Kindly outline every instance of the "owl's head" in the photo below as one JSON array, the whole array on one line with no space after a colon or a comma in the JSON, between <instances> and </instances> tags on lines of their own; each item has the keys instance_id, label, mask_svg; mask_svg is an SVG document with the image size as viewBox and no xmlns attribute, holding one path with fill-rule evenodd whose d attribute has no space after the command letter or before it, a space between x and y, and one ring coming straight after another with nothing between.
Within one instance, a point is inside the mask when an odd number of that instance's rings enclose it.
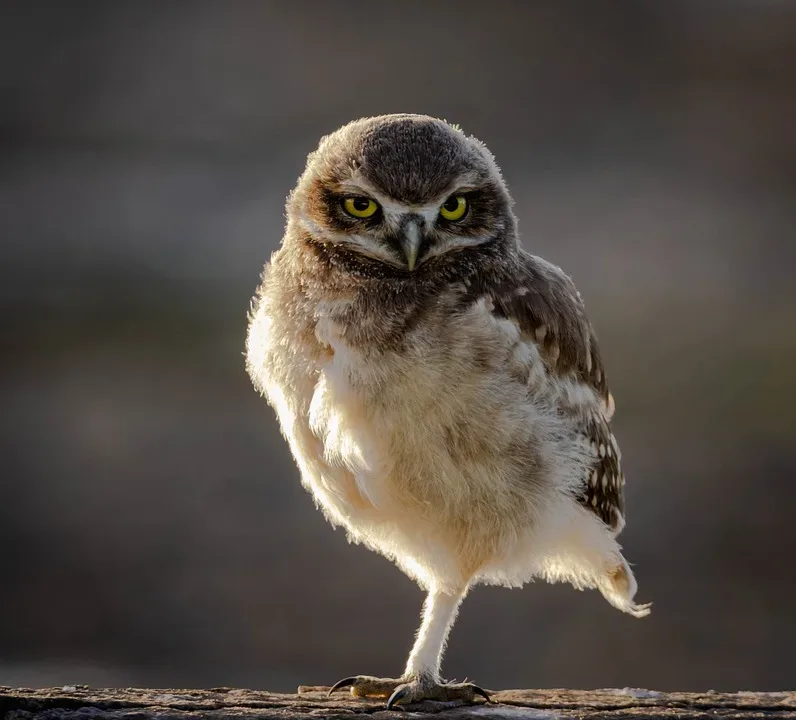
<instances>
[{"instance_id":1,"label":"owl's head","mask_svg":"<svg viewBox=\"0 0 796 720\"><path fill-rule=\"evenodd\" d=\"M444 121L427 116L402 114L356 120L322 139L317 150L309 155L306 168L288 202L288 222L298 223L302 236L322 245L358 255L407 274L419 269L435 258L491 245L496 251L516 247L516 222L511 211L512 201L495 160L485 146Z\"/></svg>"}]
</instances>

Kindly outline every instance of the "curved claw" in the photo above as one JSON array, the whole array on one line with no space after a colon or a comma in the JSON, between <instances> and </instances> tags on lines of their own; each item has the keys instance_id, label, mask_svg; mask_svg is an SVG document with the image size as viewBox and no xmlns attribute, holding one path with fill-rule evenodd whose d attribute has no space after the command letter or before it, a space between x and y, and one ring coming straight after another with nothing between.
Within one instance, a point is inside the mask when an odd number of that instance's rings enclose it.
<instances>
[{"instance_id":1,"label":"curved claw","mask_svg":"<svg viewBox=\"0 0 796 720\"><path fill-rule=\"evenodd\" d=\"M354 685L357 679L357 676L351 676L343 679L334 684L327 693L327 697L331 697L332 694L339 689L350 686Z\"/></svg>"},{"instance_id":2,"label":"curved claw","mask_svg":"<svg viewBox=\"0 0 796 720\"><path fill-rule=\"evenodd\" d=\"M479 686L473 684L469 684L474 693L479 695L486 699L487 702L491 702L490 696L488 692Z\"/></svg>"},{"instance_id":3,"label":"curved claw","mask_svg":"<svg viewBox=\"0 0 796 720\"><path fill-rule=\"evenodd\" d=\"M411 688L407 685L401 685L395 689L388 699L386 706L386 710L391 710L397 702L404 699L412 694Z\"/></svg>"}]
</instances>

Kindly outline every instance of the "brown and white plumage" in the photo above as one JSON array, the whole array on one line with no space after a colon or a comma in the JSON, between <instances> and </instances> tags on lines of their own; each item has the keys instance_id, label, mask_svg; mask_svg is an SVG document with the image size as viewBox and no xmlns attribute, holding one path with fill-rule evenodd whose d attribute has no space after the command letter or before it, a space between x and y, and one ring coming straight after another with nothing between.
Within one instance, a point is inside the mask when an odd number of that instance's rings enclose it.
<instances>
[{"instance_id":1,"label":"brown and white plumage","mask_svg":"<svg viewBox=\"0 0 796 720\"><path fill-rule=\"evenodd\" d=\"M397 687L389 704L434 697L472 700L476 686L443 684L438 673L442 652L459 605L470 586L480 582L517 586L536 576L598 589L615 607L640 617L650 611L632 601L637 585L615 539L624 524L623 484L618 447L609 425L614 409L595 336L574 283L558 268L521 250L509 194L492 156L481 143L438 119L400 114L356 121L322 140L287 203L287 229L281 247L267 265L251 312L246 364L254 383L275 409L305 485L332 524L344 526L350 538L386 555L429 592L422 624L403 677L393 681L362 676L346 680L356 695L387 694ZM353 216L359 206L374 214L363 218ZM449 222L461 204L467 213Z\"/></svg>"},{"instance_id":2,"label":"brown and white plumage","mask_svg":"<svg viewBox=\"0 0 796 720\"><path fill-rule=\"evenodd\" d=\"M571 280L560 269L538 258L521 252L522 268L518 277L512 277L506 287L480 288L479 292L492 301L494 315L510 319L520 328L524 341L535 344L547 374L544 380L566 396L559 400L560 411L571 414L573 424L588 442L595 458L579 498L587 508L591 508L617 535L624 525L623 476L620 463L621 457L610 423L615 408L613 397L609 390L595 334L585 315L585 310L580 295Z\"/></svg>"}]
</instances>

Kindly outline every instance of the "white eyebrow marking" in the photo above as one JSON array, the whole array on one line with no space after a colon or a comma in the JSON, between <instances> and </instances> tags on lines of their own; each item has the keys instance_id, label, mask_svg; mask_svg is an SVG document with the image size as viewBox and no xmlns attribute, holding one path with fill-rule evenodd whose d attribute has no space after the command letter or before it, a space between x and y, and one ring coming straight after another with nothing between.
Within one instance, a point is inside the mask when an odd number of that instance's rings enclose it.
<instances>
[{"instance_id":1,"label":"white eyebrow marking","mask_svg":"<svg viewBox=\"0 0 796 720\"><path fill-rule=\"evenodd\" d=\"M428 232L435 227L441 206L451 195L464 194L478 189L478 175L473 171L469 171L454 178L449 186L431 202L420 205L401 203L374 186L358 169L336 185L336 191L342 194L358 195L368 197L379 203L383 213L385 227L394 233L401 228L403 216L410 213L422 217L422 229L413 223L404 228L404 236L408 241L407 251L419 246L419 235L424 231ZM442 232L438 239L423 256L410 263L419 265L434 257L444 254L450 250L478 245L491 241L494 237L494 233L478 236L459 235L454 232ZM321 231L330 239L358 246L367 255L400 267L392 253L381 245L376 237L367 235L358 236L332 234ZM498 219L495 224L495 231L503 230L505 224Z\"/></svg>"},{"instance_id":2,"label":"white eyebrow marking","mask_svg":"<svg viewBox=\"0 0 796 720\"><path fill-rule=\"evenodd\" d=\"M360 184L346 182L339 186L341 192L367 196L377 201L382 209L388 224L397 227L399 216L409 213L420 215L426 228L432 227L438 217L440 204L436 202L422 205L409 205L395 201L369 185L364 187Z\"/></svg>"},{"instance_id":3,"label":"white eyebrow marking","mask_svg":"<svg viewBox=\"0 0 796 720\"><path fill-rule=\"evenodd\" d=\"M340 182L339 187L340 192L363 195L370 197L378 202L386 216L404 214L409 212L419 214L424 220L426 227L431 227L437 219L441 205L453 194L468 192L476 189L477 175L471 170L456 177L447 188L429 203L421 205L410 205L398 202L381 191L366 179L360 171L356 171L347 179Z\"/></svg>"}]
</instances>

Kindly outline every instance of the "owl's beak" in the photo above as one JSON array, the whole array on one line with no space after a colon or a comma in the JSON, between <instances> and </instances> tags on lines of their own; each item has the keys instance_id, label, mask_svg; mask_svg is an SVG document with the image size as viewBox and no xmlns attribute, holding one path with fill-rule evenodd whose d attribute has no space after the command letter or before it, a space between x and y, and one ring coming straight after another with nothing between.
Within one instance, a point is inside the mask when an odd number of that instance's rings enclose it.
<instances>
[{"instance_id":1,"label":"owl's beak","mask_svg":"<svg viewBox=\"0 0 796 720\"><path fill-rule=\"evenodd\" d=\"M419 250L421 243L421 235L416 221L411 221L407 223L402 244L404 253L409 271L413 271L416 265Z\"/></svg>"}]
</instances>

